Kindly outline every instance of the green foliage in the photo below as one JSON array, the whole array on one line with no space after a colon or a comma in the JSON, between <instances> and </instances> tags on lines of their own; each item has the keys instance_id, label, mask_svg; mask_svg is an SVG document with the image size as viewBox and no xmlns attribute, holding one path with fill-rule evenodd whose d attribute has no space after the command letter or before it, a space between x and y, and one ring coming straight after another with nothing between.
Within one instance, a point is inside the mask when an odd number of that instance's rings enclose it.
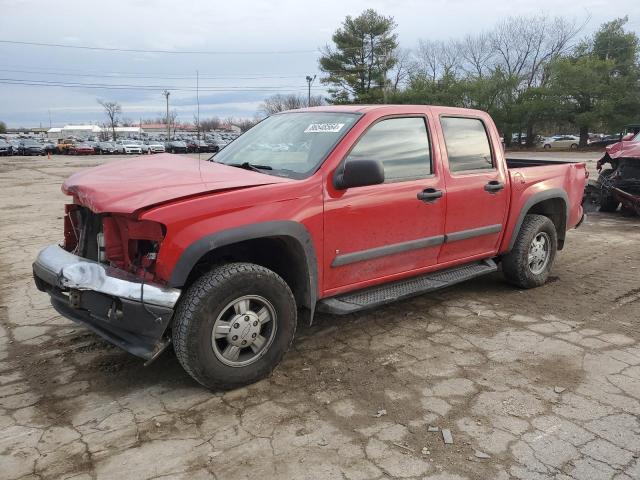
<instances>
[{"instance_id":1,"label":"green foliage","mask_svg":"<svg viewBox=\"0 0 640 480\"><path fill-rule=\"evenodd\" d=\"M623 30L626 18L605 23L590 42L581 46L575 54L558 59L550 64L551 81L548 94L560 106L558 114L581 131L581 143L585 145L588 132L595 128L602 128L619 132L624 124L638 120L640 116L640 67L638 63L638 37L633 33L628 33Z\"/></svg>"},{"instance_id":2,"label":"green foliage","mask_svg":"<svg viewBox=\"0 0 640 480\"><path fill-rule=\"evenodd\" d=\"M384 100L384 88L387 84L387 72L398 63L394 53L397 47L397 34L393 33L396 25L392 17L381 16L374 9L368 9L356 18L347 16L342 25L333 35L334 48L326 47L319 61L321 71L328 75L320 80L329 87L332 103L378 103Z\"/></svg>"},{"instance_id":3,"label":"green foliage","mask_svg":"<svg viewBox=\"0 0 640 480\"><path fill-rule=\"evenodd\" d=\"M2 134L6 133L6 126L5 122L1 121L0 122L0 134Z\"/></svg>"},{"instance_id":4,"label":"green foliage","mask_svg":"<svg viewBox=\"0 0 640 480\"><path fill-rule=\"evenodd\" d=\"M327 50L320 60L321 69L328 74L322 81L331 86L331 101L335 103L355 102L446 105L480 109L490 113L508 144L512 133L525 132L531 143L537 130L549 133L580 131L582 145L586 144L589 132L613 133L620 131L623 125L640 121L640 87L639 42L636 33L625 31L626 17L607 22L592 36L574 45L579 28L564 19L541 17L506 19L492 32L447 43L439 41L421 41L403 86L383 95L387 71L395 66L397 58L384 55L396 49L397 40L393 18L381 16L371 9L354 19L349 16L334 35L335 51Z\"/></svg>"}]
</instances>

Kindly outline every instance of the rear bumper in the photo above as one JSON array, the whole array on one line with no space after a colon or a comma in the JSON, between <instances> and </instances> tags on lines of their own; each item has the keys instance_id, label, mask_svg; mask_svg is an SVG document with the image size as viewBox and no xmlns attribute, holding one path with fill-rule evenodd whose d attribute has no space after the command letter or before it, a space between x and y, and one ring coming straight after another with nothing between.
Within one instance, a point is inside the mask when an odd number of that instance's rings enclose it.
<instances>
[{"instance_id":1,"label":"rear bumper","mask_svg":"<svg viewBox=\"0 0 640 480\"><path fill-rule=\"evenodd\" d=\"M163 338L173 314L175 305L180 295L180 290L149 283L142 283L139 278L125 271L79 257L66 251L57 245L52 245L42 250L33 265L34 280L38 289L50 295L52 305L61 315L85 326L107 340L130 353L149 360L159 353L169 342Z\"/></svg>"}]
</instances>

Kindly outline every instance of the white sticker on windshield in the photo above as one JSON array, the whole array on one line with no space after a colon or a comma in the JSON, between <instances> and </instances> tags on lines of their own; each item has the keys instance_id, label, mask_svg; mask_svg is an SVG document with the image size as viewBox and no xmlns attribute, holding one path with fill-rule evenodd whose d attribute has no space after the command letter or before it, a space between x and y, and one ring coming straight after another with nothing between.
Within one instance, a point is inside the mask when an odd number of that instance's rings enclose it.
<instances>
[{"instance_id":1,"label":"white sticker on windshield","mask_svg":"<svg viewBox=\"0 0 640 480\"><path fill-rule=\"evenodd\" d=\"M332 133L336 133L340 131L344 125L344 123L312 123L305 129L304 133L314 133L323 132Z\"/></svg>"}]
</instances>

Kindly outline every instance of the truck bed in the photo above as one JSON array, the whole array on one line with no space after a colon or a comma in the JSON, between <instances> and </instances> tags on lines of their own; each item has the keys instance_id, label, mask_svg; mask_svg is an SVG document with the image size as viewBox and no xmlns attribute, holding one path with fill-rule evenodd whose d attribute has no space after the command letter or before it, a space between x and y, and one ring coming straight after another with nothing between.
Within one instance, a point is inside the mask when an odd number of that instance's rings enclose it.
<instances>
[{"instance_id":1,"label":"truck bed","mask_svg":"<svg viewBox=\"0 0 640 480\"><path fill-rule=\"evenodd\" d=\"M553 165L564 164L583 163L578 161L558 160L534 159L512 158L506 157L507 168L523 168L539 166L544 166Z\"/></svg>"}]
</instances>

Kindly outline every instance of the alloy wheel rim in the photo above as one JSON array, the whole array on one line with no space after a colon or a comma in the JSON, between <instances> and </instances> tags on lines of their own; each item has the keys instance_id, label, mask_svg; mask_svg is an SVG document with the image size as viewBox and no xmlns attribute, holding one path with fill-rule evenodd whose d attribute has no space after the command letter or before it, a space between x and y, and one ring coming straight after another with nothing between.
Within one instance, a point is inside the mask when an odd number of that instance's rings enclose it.
<instances>
[{"instance_id":1,"label":"alloy wheel rim","mask_svg":"<svg viewBox=\"0 0 640 480\"><path fill-rule=\"evenodd\" d=\"M547 266L550 256L550 250L551 243L549 235L545 232L539 232L533 239L530 245L528 253L528 265L531 272L535 275L537 275L543 272Z\"/></svg>"},{"instance_id":2,"label":"alloy wheel rim","mask_svg":"<svg viewBox=\"0 0 640 480\"><path fill-rule=\"evenodd\" d=\"M214 322L211 335L211 344L215 355L224 364L233 367L242 367L252 364L265 354L273 342L277 328L277 319L274 307L266 298L258 295L244 295L228 303L222 310Z\"/></svg>"}]
</instances>

